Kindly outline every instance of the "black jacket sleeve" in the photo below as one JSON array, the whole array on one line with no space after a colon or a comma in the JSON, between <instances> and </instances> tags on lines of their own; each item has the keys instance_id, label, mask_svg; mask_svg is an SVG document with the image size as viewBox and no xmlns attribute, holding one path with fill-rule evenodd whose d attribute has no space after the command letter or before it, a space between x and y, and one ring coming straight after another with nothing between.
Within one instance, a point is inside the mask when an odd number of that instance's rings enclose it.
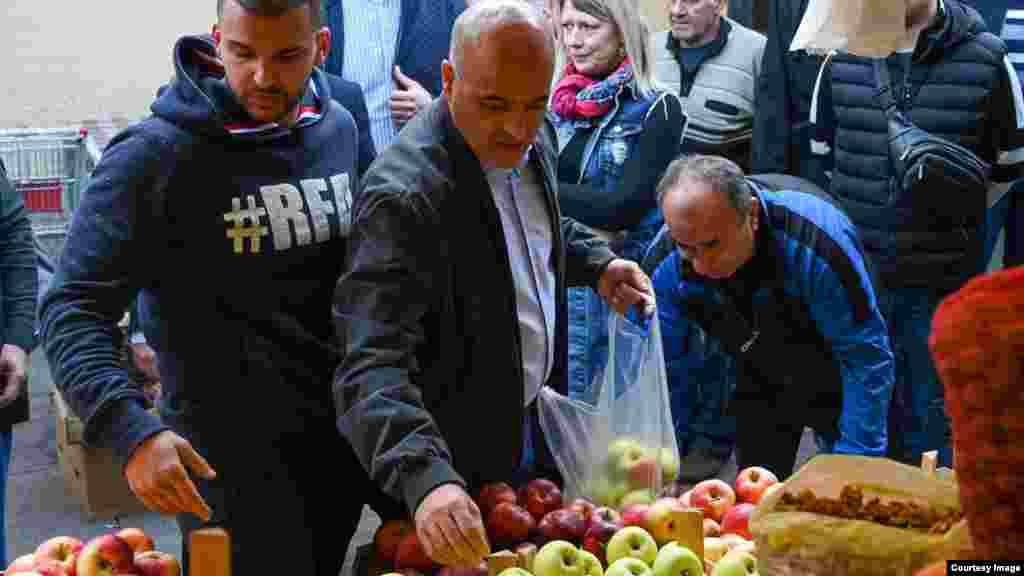
<instances>
[{"instance_id":1,"label":"black jacket sleeve","mask_svg":"<svg viewBox=\"0 0 1024 576\"><path fill-rule=\"evenodd\" d=\"M406 505L413 515L424 497L434 488L445 483L467 484L452 466L451 453L433 417L427 409L414 375L418 370L416 351L426 338L424 322L433 297L435 271L440 265L435 243L426 239L436 237L437 215L422 194L409 194L387 180L382 171L370 173L353 207L352 232L349 241L349 264L335 291L333 317L344 356L335 375L333 389L340 433L349 441L366 471L383 492Z\"/></svg>"},{"instance_id":2,"label":"black jacket sleeve","mask_svg":"<svg viewBox=\"0 0 1024 576\"><path fill-rule=\"evenodd\" d=\"M141 130L132 128L114 138L96 167L73 220L54 276L40 304L41 337L54 381L74 413L82 420L87 444L113 448L123 467L136 447L147 438L167 428L158 417L146 411L143 389L133 385L121 361L122 334L117 325L144 283L148 283L161 242L157 241L165 218L157 213L168 176L169 145L140 134Z\"/></svg>"},{"instance_id":3,"label":"black jacket sleeve","mask_svg":"<svg viewBox=\"0 0 1024 576\"><path fill-rule=\"evenodd\" d=\"M789 24L793 4L800 4L794 0L780 0L767 3L769 24L766 31L767 40L763 56L761 73L755 84L756 111L754 118L751 159L751 173L794 173L793 149L790 144L789 132L797 120L792 118L790 100L794 97L789 84L791 76L789 72L786 53L791 39Z\"/></svg>"},{"instance_id":4,"label":"black jacket sleeve","mask_svg":"<svg viewBox=\"0 0 1024 576\"><path fill-rule=\"evenodd\" d=\"M621 184L612 190L596 190L589 184L559 183L559 200L564 214L594 228L613 230L629 229L638 223L656 206L656 186L670 162L679 154L684 118L681 105L677 97L667 93L650 110L644 121L643 130L623 166L623 178Z\"/></svg>"},{"instance_id":5,"label":"black jacket sleeve","mask_svg":"<svg viewBox=\"0 0 1024 576\"><path fill-rule=\"evenodd\" d=\"M23 203L22 196L8 180L4 168L0 163L0 273L2 277L3 303L3 343L16 345L28 354L32 352L35 343L34 332L36 301L38 286L34 239L28 212Z\"/></svg>"}]
</instances>

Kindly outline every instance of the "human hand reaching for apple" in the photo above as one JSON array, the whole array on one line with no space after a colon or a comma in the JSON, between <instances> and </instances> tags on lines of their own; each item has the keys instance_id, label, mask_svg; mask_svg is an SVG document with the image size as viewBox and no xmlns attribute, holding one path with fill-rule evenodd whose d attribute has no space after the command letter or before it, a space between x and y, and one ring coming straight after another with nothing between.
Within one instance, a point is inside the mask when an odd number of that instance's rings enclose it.
<instances>
[{"instance_id":1,"label":"human hand reaching for apple","mask_svg":"<svg viewBox=\"0 0 1024 576\"><path fill-rule=\"evenodd\" d=\"M462 487L456 484L443 484L433 489L421 502L415 513L414 521L418 536L428 556L438 564L465 567L476 566L490 554L490 549L479 508Z\"/></svg>"},{"instance_id":2,"label":"human hand reaching for apple","mask_svg":"<svg viewBox=\"0 0 1024 576\"><path fill-rule=\"evenodd\" d=\"M189 475L189 470L207 480L215 479L216 473L206 460L196 452L188 441L169 430L151 436L138 446L132 454L125 469L125 474L132 492L149 508L164 514L192 513L204 521L209 521L212 511L199 494Z\"/></svg>"}]
</instances>

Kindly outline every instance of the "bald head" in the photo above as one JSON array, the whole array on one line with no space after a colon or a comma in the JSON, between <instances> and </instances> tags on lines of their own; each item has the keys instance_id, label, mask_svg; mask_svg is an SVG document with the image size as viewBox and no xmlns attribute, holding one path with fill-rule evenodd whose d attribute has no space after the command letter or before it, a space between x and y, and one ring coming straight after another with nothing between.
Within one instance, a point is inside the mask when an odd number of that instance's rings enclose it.
<instances>
[{"instance_id":1,"label":"bald head","mask_svg":"<svg viewBox=\"0 0 1024 576\"><path fill-rule=\"evenodd\" d=\"M529 45L522 48L541 49L552 62L554 57L554 43L548 28L548 23L541 10L523 0L478 0L471 5L456 19L453 28L449 59L457 76L461 76L464 71L467 49L479 48L483 37L490 33L503 29L516 28L521 32L525 29Z\"/></svg>"}]
</instances>

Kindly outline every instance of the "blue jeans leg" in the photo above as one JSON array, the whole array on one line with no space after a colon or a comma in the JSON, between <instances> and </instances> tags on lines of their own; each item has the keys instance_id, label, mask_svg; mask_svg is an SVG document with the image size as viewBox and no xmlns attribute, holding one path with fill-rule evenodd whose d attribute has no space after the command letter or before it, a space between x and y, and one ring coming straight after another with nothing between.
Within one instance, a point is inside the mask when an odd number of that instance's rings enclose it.
<instances>
[{"instance_id":1,"label":"blue jeans leg","mask_svg":"<svg viewBox=\"0 0 1024 576\"><path fill-rule=\"evenodd\" d=\"M6 490L9 465L12 447L13 435L12 431L9 430L4 432L0 432L0 566L7 566L6 545Z\"/></svg>"},{"instance_id":2,"label":"blue jeans leg","mask_svg":"<svg viewBox=\"0 0 1024 576\"><path fill-rule=\"evenodd\" d=\"M886 296L886 317L896 362L896 383L890 413L889 440L889 457L911 465L918 465L923 451L939 450L939 465L951 466L952 449L950 421L944 410L944 390L936 372L928 345L932 318L938 304L944 296L925 289L908 289L889 290Z\"/></svg>"},{"instance_id":3,"label":"blue jeans leg","mask_svg":"<svg viewBox=\"0 0 1024 576\"><path fill-rule=\"evenodd\" d=\"M608 351L608 323L610 309L601 297L590 288L570 288L568 296L569 303L568 344L568 371L569 377L568 388L570 397L595 404L597 388L594 384L594 378L601 375L607 363Z\"/></svg>"}]
</instances>

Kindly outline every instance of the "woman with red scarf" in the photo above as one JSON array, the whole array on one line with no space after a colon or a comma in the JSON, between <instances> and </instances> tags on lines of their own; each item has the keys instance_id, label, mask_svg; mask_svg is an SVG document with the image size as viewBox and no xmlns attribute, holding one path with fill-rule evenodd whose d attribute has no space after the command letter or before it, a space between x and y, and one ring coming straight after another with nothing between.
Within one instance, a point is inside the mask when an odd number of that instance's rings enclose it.
<instances>
[{"instance_id":1,"label":"woman with red scarf","mask_svg":"<svg viewBox=\"0 0 1024 576\"><path fill-rule=\"evenodd\" d=\"M679 154L684 122L682 107L676 96L655 86L653 77L647 27L632 0L564 0L557 11L560 47L565 68L558 73L547 120L558 144L559 201L562 213L596 230L609 241L618 256L639 261L663 221L656 199L656 184L671 161ZM569 390L572 397L593 401L591 383L607 361L608 306L589 288L569 288Z\"/></svg>"}]
</instances>

